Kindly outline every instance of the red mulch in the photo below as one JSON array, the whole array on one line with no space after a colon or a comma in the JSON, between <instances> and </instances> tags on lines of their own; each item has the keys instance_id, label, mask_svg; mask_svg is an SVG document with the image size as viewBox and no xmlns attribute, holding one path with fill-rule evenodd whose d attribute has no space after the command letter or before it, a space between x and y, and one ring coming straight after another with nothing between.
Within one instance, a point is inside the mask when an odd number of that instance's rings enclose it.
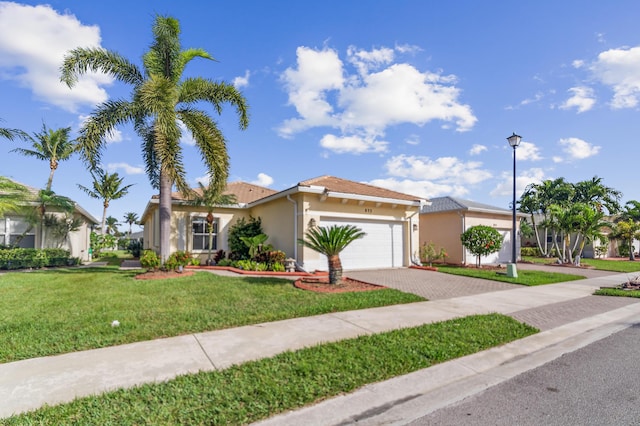
<instances>
[{"instance_id":1,"label":"red mulch","mask_svg":"<svg viewBox=\"0 0 640 426\"><path fill-rule=\"evenodd\" d=\"M311 291L323 293L335 293L352 292L367 291L385 289L386 287L347 278L343 278L341 282L335 285L329 284L328 279L301 279L294 282L294 286L301 289Z\"/></svg>"},{"instance_id":2,"label":"red mulch","mask_svg":"<svg viewBox=\"0 0 640 426\"><path fill-rule=\"evenodd\" d=\"M156 270L154 271L149 271L136 275L134 279L145 280L149 280L164 279L184 277L190 276L195 273L192 271L186 271L181 272L175 271L170 271Z\"/></svg>"}]
</instances>

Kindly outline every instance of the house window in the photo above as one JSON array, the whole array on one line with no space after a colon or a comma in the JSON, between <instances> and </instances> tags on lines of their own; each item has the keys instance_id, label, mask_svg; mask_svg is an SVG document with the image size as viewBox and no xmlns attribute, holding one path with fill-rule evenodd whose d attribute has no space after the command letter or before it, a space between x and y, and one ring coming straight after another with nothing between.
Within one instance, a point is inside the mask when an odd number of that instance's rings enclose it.
<instances>
[{"instance_id":1,"label":"house window","mask_svg":"<svg viewBox=\"0 0 640 426\"><path fill-rule=\"evenodd\" d=\"M199 250L209 250L209 233L208 224L205 217L194 217L192 220L192 250L196 251ZM214 219L213 226L212 246L211 249L216 251L217 246L218 220Z\"/></svg>"},{"instance_id":2,"label":"house window","mask_svg":"<svg viewBox=\"0 0 640 426\"><path fill-rule=\"evenodd\" d=\"M35 248L35 228L29 225L29 223L22 219L13 217L5 219L7 220L2 220L3 226L0 230L0 242L14 247L25 248Z\"/></svg>"}]
</instances>

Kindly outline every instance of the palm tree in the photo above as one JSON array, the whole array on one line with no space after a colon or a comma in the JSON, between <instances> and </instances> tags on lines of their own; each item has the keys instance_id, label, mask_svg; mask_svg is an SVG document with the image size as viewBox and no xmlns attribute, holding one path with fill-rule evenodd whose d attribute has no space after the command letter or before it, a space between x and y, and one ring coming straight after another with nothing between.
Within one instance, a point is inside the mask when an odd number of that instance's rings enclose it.
<instances>
[{"instance_id":1,"label":"palm tree","mask_svg":"<svg viewBox=\"0 0 640 426\"><path fill-rule=\"evenodd\" d=\"M71 129L70 127L54 130L48 129L44 123L41 133L34 133L34 137L25 135L27 141L30 141L33 149L17 148L10 152L17 152L25 156L35 157L40 160L49 162L50 172L46 187L46 190L51 190L53 177L60 161L68 160L75 151L76 147L74 140L69 140L69 136Z\"/></svg>"},{"instance_id":2,"label":"palm tree","mask_svg":"<svg viewBox=\"0 0 640 426\"><path fill-rule=\"evenodd\" d=\"M106 228L106 233L111 235L118 236L119 232L118 227L119 224L117 219L111 216L110 216L105 219Z\"/></svg>"},{"instance_id":3,"label":"palm tree","mask_svg":"<svg viewBox=\"0 0 640 426\"><path fill-rule=\"evenodd\" d=\"M78 48L71 51L65 57L61 71L61 80L71 87L76 83L79 75L89 72L104 72L118 80L133 85L131 100L108 101L99 106L85 123L78 139L82 158L93 167L98 163L108 135L120 124L131 121L142 140L142 149L148 176L154 188L159 189L160 255L163 262L168 257L170 249L171 192L174 185L185 195L189 193L179 140L181 136L179 120L192 135L200 151L213 185L222 192L226 186L229 164L225 138L217 125L206 112L196 108L197 103L204 102L212 105L216 113L220 114L225 103L235 106L242 130L248 126L248 109L245 98L232 84L196 77L182 78L186 65L194 58L214 59L211 55L202 49L181 49L179 23L175 18L157 16L153 26L154 39L150 48L143 57L142 69L117 53L95 48Z\"/></svg>"},{"instance_id":4,"label":"palm tree","mask_svg":"<svg viewBox=\"0 0 640 426\"><path fill-rule=\"evenodd\" d=\"M298 239L299 243L310 248L315 251L326 256L328 261L329 277L330 284L338 284L342 279L342 265L339 255L349 244L358 239L362 238L367 234L359 228L353 225L333 225L330 227L312 227L305 232L306 239Z\"/></svg>"},{"instance_id":5,"label":"palm tree","mask_svg":"<svg viewBox=\"0 0 640 426\"><path fill-rule=\"evenodd\" d=\"M91 173L93 178L93 190L78 184L78 187L86 193L92 198L103 200L103 213L101 227L101 231L104 236L106 230L106 214L110 201L119 199L127 195L128 191L132 184L124 186L121 186L125 177L119 177L118 172L111 174L107 173L103 170L98 168L98 169Z\"/></svg>"},{"instance_id":6,"label":"palm tree","mask_svg":"<svg viewBox=\"0 0 640 426\"><path fill-rule=\"evenodd\" d=\"M25 201L28 201L32 196L31 192L24 186L6 177L0 176L0 218L3 217L6 212L15 212L24 206Z\"/></svg>"},{"instance_id":7,"label":"palm tree","mask_svg":"<svg viewBox=\"0 0 640 426\"><path fill-rule=\"evenodd\" d=\"M26 133L20 130L16 129L0 128L0 137L5 138L10 140L14 140L15 138L19 138L24 139L28 137Z\"/></svg>"},{"instance_id":8,"label":"palm tree","mask_svg":"<svg viewBox=\"0 0 640 426\"><path fill-rule=\"evenodd\" d=\"M139 218L137 214L133 212L126 212L124 216L124 220L129 226L129 237L131 237L132 233L132 225L138 223Z\"/></svg>"},{"instance_id":9,"label":"palm tree","mask_svg":"<svg viewBox=\"0 0 640 426\"><path fill-rule=\"evenodd\" d=\"M216 206L225 205L231 205L237 202L236 196L233 194L222 194L217 186L213 185L206 186L199 182L199 188L194 192L195 194L191 202L192 205L207 207L207 215L206 219L207 223L208 239L208 250L207 265L211 265L212 259L213 234L214 226L214 220L213 211Z\"/></svg>"}]
</instances>

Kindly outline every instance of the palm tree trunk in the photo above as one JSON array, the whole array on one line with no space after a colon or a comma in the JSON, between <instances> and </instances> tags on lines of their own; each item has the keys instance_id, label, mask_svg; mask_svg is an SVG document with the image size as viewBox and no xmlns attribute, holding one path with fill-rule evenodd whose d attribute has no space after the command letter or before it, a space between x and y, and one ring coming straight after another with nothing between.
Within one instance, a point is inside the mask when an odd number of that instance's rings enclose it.
<instances>
[{"instance_id":1,"label":"palm tree trunk","mask_svg":"<svg viewBox=\"0 0 640 426\"><path fill-rule=\"evenodd\" d=\"M159 226L160 248L160 254L161 262L164 263L170 254L171 213L171 195L172 183L169 177L163 172L161 167L160 175L159 214Z\"/></svg>"},{"instance_id":2,"label":"palm tree trunk","mask_svg":"<svg viewBox=\"0 0 640 426\"><path fill-rule=\"evenodd\" d=\"M103 206L103 212L101 224L101 231L102 235L105 235L106 229L106 218L107 206L104 206L104 203Z\"/></svg>"},{"instance_id":3,"label":"palm tree trunk","mask_svg":"<svg viewBox=\"0 0 640 426\"><path fill-rule=\"evenodd\" d=\"M333 285L338 284L342 279L342 275L343 271L341 261L339 255L332 255L328 257L329 279L329 283Z\"/></svg>"}]
</instances>

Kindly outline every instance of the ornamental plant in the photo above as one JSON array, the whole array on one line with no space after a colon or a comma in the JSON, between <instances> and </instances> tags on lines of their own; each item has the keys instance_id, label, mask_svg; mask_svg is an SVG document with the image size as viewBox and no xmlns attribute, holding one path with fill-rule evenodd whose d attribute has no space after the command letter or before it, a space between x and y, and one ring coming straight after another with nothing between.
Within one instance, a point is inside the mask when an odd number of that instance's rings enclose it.
<instances>
[{"instance_id":1,"label":"ornamental plant","mask_svg":"<svg viewBox=\"0 0 640 426\"><path fill-rule=\"evenodd\" d=\"M439 250L437 250L434 243L430 242L429 244L425 243L420 247L420 260L424 263L428 263L430 267L434 261L443 260L448 256L444 248L441 247Z\"/></svg>"},{"instance_id":2,"label":"ornamental plant","mask_svg":"<svg viewBox=\"0 0 640 426\"><path fill-rule=\"evenodd\" d=\"M148 270L154 270L159 268L161 263L159 258L155 251L151 250L144 250L140 258L140 263L142 267Z\"/></svg>"},{"instance_id":3,"label":"ornamental plant","mask_svg":"<svg viewBox=\"0 0 640 426\"><path fill-rule=\"evenodd\" d=\"M478 225L469 228L465 232L461 234L461 242L466 249L476 256L476 265L479 269L481 266L481 256L483 256L497 252L501 249L503 240L502 234L494 228L483 225Z\"/></svg>"}]
</instances>

